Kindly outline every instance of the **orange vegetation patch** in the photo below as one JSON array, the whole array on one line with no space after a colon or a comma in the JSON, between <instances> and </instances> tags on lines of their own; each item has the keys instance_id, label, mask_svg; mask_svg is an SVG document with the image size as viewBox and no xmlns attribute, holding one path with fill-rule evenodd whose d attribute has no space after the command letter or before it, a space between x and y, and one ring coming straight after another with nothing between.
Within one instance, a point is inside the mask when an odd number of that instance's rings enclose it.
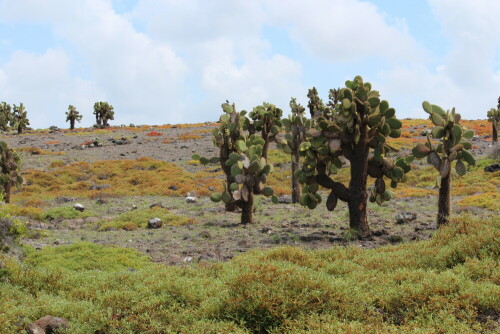
<instances>
[{"instance_id":1,"label":"orange vegetation patch","mask_svg":"<svg viewBox=\"0 0 500 334\"><path fill-rule=\"evenodd\" d=\"M492 134L492 130L491 123L486 120L463 120L461 122L464 127L471 130L474 130L474 134L480 136L490 135Z\"/></svg>"},{"instance_id":2,"label":"orange vegetation patch","mask_svg":"<svg viewBox=\"0 0 500 334\"><path fill-rule=\"evenodd\" d=\"M58 164L49 172L34 170L27 170L24 176L28 183L12 196L15 201L29 200L36 198L48 199L63 196L96 198L101 197L147 196L185 196L186 192L194 191L203 196L209 195L212 189L216 191L222 191L222 184L218 177L221 173L211 173L205 172L189 173L181 167L174 164L149 158L141 158L134 160L122 160L100 161L90 164L83 162L79 162L62 166ZM107 185L99 190L94 190L99 187L90 187L103 184Z\"/></svg>"},{"instance_id":3,"label":"orange vegetation patch","mask_svg":"<svg viewBox=\"0 0 500 334\"><path fill-rule=\"evenodd\" d=\"M150 136L162 136L163 134L159 132L153 131L150 132L145 135Z\"/></svg>"},{"instance_id":4,"label":"orange vegetation patch","mask_svg":"<svg viewBox=\"0 0 500 334\"><path fill-rule=\"evenodd\" d=\"M52 152L40 149L41 148L33 147L19 147L21 148L17 148L16 151L21 152L31 153L33 155L63 155L66 153L64 152Z\"/></svg>"},{"instance_id":5,"label":"orange vegetation patch","mask_svg":"<svg viewBox=\"0 0 500 334\"><path fill-rule=\"evenodd\" d=\"M474 195L466 197L460 200L457 204L461 206L472 206L484 208L494 211L498 212L500 211L499 207L500 199L500 192L496 191L494 192L490 192L479 194Z\"/></svg>"},{"instance_id":6,"label":"orange vegetation patch","mask_svg":"<svg viewBox=\"0 0 500 334\"><path fill-rule=\"evenodd\" d=\"M61 142L59 141L55 140L57 141L51 141L44 143L47 145L53 144L57 144Z\"/></svg>"},{"instance_id":7,"label":"orange vegetation patch","mask_svg":"<svg viewBox=\"0 0 500 334\"><path fill-rule=\"evenodd\" d=\"M188 133L184 133L186 134L180 134L178 137L179 140L183 140L184 141L200 139L203 137L201 136Z\"/></svg>"}]
</instances>

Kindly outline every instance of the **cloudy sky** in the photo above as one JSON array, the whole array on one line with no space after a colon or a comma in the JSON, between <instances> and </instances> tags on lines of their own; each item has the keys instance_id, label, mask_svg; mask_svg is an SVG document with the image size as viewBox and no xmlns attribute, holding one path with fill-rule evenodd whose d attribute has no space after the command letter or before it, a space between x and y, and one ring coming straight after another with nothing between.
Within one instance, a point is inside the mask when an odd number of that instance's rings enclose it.
<instances>
[{"instance_id":1,"label":"cloudy sky","mask_svg":"<svg viewBox=\"0 0 500 334\"><path fill-rule=\"evenodd\" d=\"M273 103L287 111L290 97L296 97L305 105L307 89L315 85L326 101L329 89L338 87L359 73L396 108L398 117L426 118L420 103L427 100L448 109L454 106L467 119L485 118L486 111L496 105L500 90L500 0L373 0L369 1L351 0L98 0L0 0L0 101L25 104L33 127L66 126L64 112L71 103L84 115L82 126L90 126L95 122L92 114L94 101L106 100L115 107L115 124L157 124L211 121L218 119L221 103L227 99L236 103L238 109L249 109L265 101Z\"/></svg>"}]
</instances>

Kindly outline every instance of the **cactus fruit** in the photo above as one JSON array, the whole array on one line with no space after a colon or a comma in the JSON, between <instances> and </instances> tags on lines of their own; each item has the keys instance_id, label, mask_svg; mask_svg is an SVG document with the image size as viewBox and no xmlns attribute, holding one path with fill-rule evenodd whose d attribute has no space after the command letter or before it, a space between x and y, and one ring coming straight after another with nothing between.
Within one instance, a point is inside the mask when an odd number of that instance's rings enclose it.
<instances>
[{"instance_id":1,"label":"cactus fruit","mask_svg":"<svg viewBox=\"0 0 500 334\"><path fill-rule=\"evenodd\" d=\"M5 102L1 102L0 105L0 130L4 131L8 131L9 129L9 125L11 122L13 116L11 110L11 106Z\"/></svg>"},{"instance_id":2,"label":"cactus fruit","mask_svg":"<svg viewBox=\"0 0 500 334\"><path fill-rule=\"evenodd\" d=\"M277 202L278 198L274 194L272 188L263 186L267 180L267 175L274 169L263 155L266 142L260 134L247 135L246 132L251 124L246 116L246 111L237 112L234 105L225 102L222 106L224 113L220 118L221 125L213 131L213 145L220 148L220 156L209 159L195 154L192 158L204 164L220 162L221 166L226 174L226 180L223 184L223 192L211 194L210 199L215 202L224 201L228 210L233 210L236 206L241 208L241 224L247 224L252 223L253 219L252 215L253 211L254 195L261 194L267 197L272 197L273 202Z\"/></svg>"},{"instance_id":3,"label":"cactus fruit","mask_svg":"<svg viewBox=\"0 0 500 334\"><path fill-rule=\"evenodd\" d=\"M70 130L73 130L75 125L75 121L76 121L80 122L82 118L82 114L81 116L74 106L70 105L69 104L68 110L69 111L65 113L67 117L66 119L67 123L69 120L70 124Z\"/></svg>"},{"instance_id":4,"label":"cactus fruit","mask_svg":"<svg viewBox=\"0 0 500 334\"><path fill-rule=\"evenodd\" d=\"M473 136L475 132L464 130L460 123L461 118L460 114L456 113L454 108L450 111L445 111L440 107L424 100L423 105L423 110L429 114L429 118L435 126L427 136L426 144L420 143L415 146L412 151L414 157L418 159L427 158L427 162L433 166L439 173L439 181L440 186L439 193L437 223L440 225L447 223L451 208L451 173L452 163L456 160L455 167L457 174L461 176L465 174L467 170L464 162L470 165L475 165L475 160L468 150L472 147L469 141ZM431 142L431 137L440 141L437 143Z\"/></svg>"},{"instance_id":5,"label":"cactus fruit","mask_svg":"<svg viewBox=\"0 0 500 334\"><path fill-rule=\"evenodd\" d=\"M15 151L8 147L6 143L2 141L0 144L0 186L2 186L4 191L4 200L6 203L10 203L11 191L13 184L19 188L23 181L23 179L20 174L20 159Z\"/></svg>"},{"instance_id":6,"label":"cactus fruit","mask_svg":"<svg viewBox=\"0 0 500 334\"><path fill-rule=\"evenodd\" d=\"M94 111L93 113L96 117L96 124L98 128L102 128L109 127L109 125L108 121L110 120L114 120L114 115L113 106L111 105L107 102L96 102L94 105Z\"/></svg>"},{"instance_id":7,"label":"cactus fruit","mask_svg":"<svg viewBox=\"0 0 500 334\"><path fill-rule=\"evenodd\" d=\"M299 148L301 143L305 141L307 131L311 126L311 121L304 116L305 108L296 102L296 98L292 98L290 102L291 114L288 118L282 119L282 123L286 133L283 139L277 141L278 148L291 155L292 171L292 202L295 203L299 202L301 191L296 173L300 168L300 161Z\"/></svg>"},{"instance_id":8,"label":"cactus fruit","mask_svg":"<svg viewBox=\"0 0 500 334\"><path fill-rule=\"evenodd\" d=\"M11 119L11 126L16 127L17 127L18 134L22 134L24 130L24 128L25 130L29 124L30 126L29 120L27 117L27 112L24 106L21 102L19 106L13 105L13 115Z\"/></svg>"},{"instance_id":9,"label":"cactus fruit","mask_svg":"<svg viewBox=\"0 0 500 334\"><path fill-rule=\"evenodd\" d=\"M315 208L322 200L318 192L319 185L331 191L325 204L329 210L334 210L339 199L348 203L351 229L355 230L362 237L368 236L370 232L366 216L367 200L380 204L394 197L394 193L387 189L384 177L390 180L391 187L396 187L398 183L407 181L406 173L411 170L410 159L400 158L394 162L387 157L388 153L395 150L386 143L386 137L399 137L402 124L395 116L395 111L386 100L380 100L379 92L371 89L371 85L358 76L351 81L346 81L344 89L330 90L330 100L328 105L314 121L314 127L307 132L306 141L300 144L299 153L304 159L302 169L297 172L298 181L303 184L303 193L300 199L301 204L311 209ZM343 157L350 162L351 179L348 186L333 180L330 175L335 175L344 165ZM367 175L377 178L375 184L367 194Z\"/></svg>"}]
</instances>

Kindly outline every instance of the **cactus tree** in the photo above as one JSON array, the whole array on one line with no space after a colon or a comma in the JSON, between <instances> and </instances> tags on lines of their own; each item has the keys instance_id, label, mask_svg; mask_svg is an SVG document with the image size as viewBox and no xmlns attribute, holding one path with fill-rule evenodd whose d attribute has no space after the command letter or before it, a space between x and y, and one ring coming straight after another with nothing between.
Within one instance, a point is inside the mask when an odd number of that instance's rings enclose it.
<instances>
[{"instance_id":1,"label":"cactus tree","mask_svg":"<svg viewBox=\"0 0 500 334\"><path fill-rule=\"evenodd\" d=\"M69 111L65 113L67 117L66 120L66 122L70 121L70 130L73 130L75 126L75 121L76 121L80 122L82 118L82 114L81 116L80 114L73 105L69 105L68 110Z\"/></svg>"},{"instance_id":2,"label":"cactus tree","mask_svg":"<svg viewBox=\"0 0 500 334\"><path fill-rule=\"evenodd\" d=\"M107 102L96 102L94 105L94 112L93 112L96 117L96 123L97 127L101 128L108 127L109 125L108 121L110 120L114 120L114 115L113 106L111 105Z\"/></svg>"},{"instance_id":3,"label":"cactus tree","mask_svg":"<svg viewBox=\"0 0 500 334\"><path fill-rule=\"evenodd\" d=\"M264 141L262 156L267 160L268 154L269 143L274 140L280 131L282 126L281 119L283 113L281 109L270 103L262 103L264 104L253 108L252 112L249 113L249 118L253 120L253 121L248 127L249 134L251 135L257 132L261 132L261 136Z\"/></svg>"},{"instance_id":4,"label":"cactus tree","mask_svg":"<svg viewBox=\"0 0 500 334\"><path fill-rule=\"evenodd\" d=\"M9 125L12 119L12 117L11 106L5 102L1 102L0 105L0 130L7 131L9 130Z\"/></svg>"},{"instance_id":5,"label":"cactus tree","mask_svg":"<svg viewBox=\"0 0 500 334\"><path fill-rule=\"evenodd\" d=\"M467 140L473 138L474 132L470 130L466 132L460 124L461 117L460 114L456 113L454 108L450 111L445 112L442 108L424 101L423 108L429 115L430 119L435 126L431 132L432 137L439 140L439 143L433 143L428 135L426 144L420 143L412 149L414 158L420 159L426 157L428 163L432 165L440 174L440 183L438 203L437 225L447 224L450 213L451 205L451 181L452 175L451 170L453 161L456 161L455 168L458 175L464 175L466 171L465 161L468 165L474 165L475 161L473 157L469 152L471 145Z\"/></svg>"},{"instance_id":6,"label":"cactus tree","mask_svg":"<svg viewBox=\"0 0 500 334\"><path fill-rule=\"evenodd\" d=\"M492 142L497 144L498 140L498 126L500 122L500 98L499 96L497 109L493 108L489 110L487 114L488 118L488 121L492 123Z\"/></svg>"},{"instance_id":7,"label":"cactus tree","mask_svg":"<svg viewBox=\"0 0 500 334\"><path fill-rule=\"evenodd\" d=\"M283 118L282 123L286 131L285 138L278 142L278 147L282 149L285 152L291 154L292 173L292 202L295 203L299 202L301 192L297 176L297 172L300 168L300 161L299 148L301 143L305 141L307 131L311 125L311 121L305 117L304 112L305 112L305 108L296 102L296 98L292 98L290 102L291 114L288 118Z\"/></svg>"},{"instance_id":8,"label":"cactus tree","mask_svg":"<svg viewBox=\"0 0 500 334\"><path fill-rule=\"evenodd\" d=\"M305 158L302 169L297 174L299 181L304 185L300 203L313 210L322 201L318 191L320 185L330 191L326 203L327 210L334 210L339 199L348 203L350 227L361 237L367 237L370 233L366 215L367 200L380 204L392 198L394 194L386 188L384 176L388 178L392 187L396 187L398 183L407 181L405 173L410 172L409 159L399 158L394 162L386 156L392 149L386 142L387 137L399 138L402 124L395 116L395 108L390 108L388 102L379 98L379 92L371 89L371 85L358 76L352 81L346 81L345 87L331 94L329 117L320 116L315 119L315 128L309 131L308 140L300 145L300 154ZM350 163L350 180L348 186L331 178L343 165L342 157ZM368 175L376 179L369 196L367 190L367 179Z\"/></svg>"},{"instance_id":9,"label":"cactus tree","mask_svg":"<svg viewBox=\"0 0 500 334\"><path fill-rule=\"evenodd\" d=\"M11 191L12 186L14 185L18 187L22 184L23 180L20 174L20 159L16 153L16 152L9 148L5 142L0 142L0 185L3 186L4 194L4 200L6 203L10 203Z\"/></svg>"},{"instance_id":10,"label":"cactus tree","mask_svg":"<svg viewBox=\"0 0 500 334\"><path fill-rule=\"evenodd\" d=\"M321 115L325 107L320 97L319 97L317 89L314 86L313 88L308 90L308 92L307 96L309 99L308 106L311 118L312 119Z\"/></svg>"},{"instance_id":11,"label":"cactus tree","mask_svg":"<svg viewBox=\"0 0 500 334\"><path fill-rule=\"evenodd\" d=\"M23 130L27 128L28 125L30 125L29 119L27 117L27 112L24 107L23 103L20 103L19 107L14 104L13 110L14 108L13 116L11 120L11 126L13 126L17 127L18 134L22 134Z\"/></svg>"}]
</instances>

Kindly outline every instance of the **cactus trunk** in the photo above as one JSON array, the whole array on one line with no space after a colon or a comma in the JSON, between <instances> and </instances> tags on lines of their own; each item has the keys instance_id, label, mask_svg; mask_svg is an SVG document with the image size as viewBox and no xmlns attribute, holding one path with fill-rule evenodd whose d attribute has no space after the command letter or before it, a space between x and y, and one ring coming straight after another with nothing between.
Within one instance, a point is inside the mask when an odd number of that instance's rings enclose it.
<instances>
[{"instance_id":1,"label":"cactus trunk","mask_svg":"<svg viewBox=\"0 0 500 334\"><path fill-rule=\"evenodd\" d=\"M439 190L438 206L437 225L440 226L444 224L448 223L450 214L451 206L451 163L446 177L441 178L441 184Z\"/></svg>"},{"instance_id":2,"label":"cactus trunk","mask_svg":"<svg viewBox=\"0 0 500 334\"><path fill-rule=\"evenodd\" d=\"M228 146L227 140L226 138L224 143L220 148L220 164L226 176L227 187L228 186L234 182L235 182L235 180L230 171L230 167L226 165L226 162L229 158L230 152ZM236 203L232 197L232 194L231 196L231 201L225 204L226 211L231 212L235 211L237 207Z\"/></svg>"},{"instance_id":3,"label":"cactus trunk","mask_svg":"<svg viewBox=\"0 0 500 334\"><path fill-rule=\"evenodd\" d=\"M5 203L10 203L11 193L11 185L9 181L7 181L4 185L4 199Z\"/></svg>"},{"instance_id":4,"label":"cactus trunk","mask_svg":"<svg viewBox=\"0 0 500 334\"><path fill-rule=\"evenodd\" d=\"M298 152L293 152L292 155L292 186L292 203L298 203L300 199L301 194L300 187L298 180L298 178L295 173L300 167L300 158Z\"/></svg>"},{"instance_id":5,"label":"cactus trunk","mask_svg":"<svg viewBox=\"0 0 500 334\"><path fill-rule=\"evenodd\" d=\"M354 154L351 160L351 178L349 186L350 199L348 203L349 212L350 228L356 230L359 234L360 237L368 237L371 233L368 225L366 212L367 206L367 200L368 196L366 190L368 172L367 174L368 147L364 141L364 134L360 140L360 141L354 150Z\"/></svg>"},{"instance_id":6,"label":"cactus trunk","mask_svg":"<svg viewBox=\"0 0 500 334\"><path fill-rule=\"evenodd\" d=\"M70 122L70 130L74 130L75 123L75 119L71 119Z\"/></svg>"},{"instance_id":7,"label":"cactus trunk","mask_svg":"<svg viewBox=\"0 0 500 334\"><path fill-rule=\"evenodd\" d=\"M240 206L242 211L241 214L241 224L249 224L253 223L253 210L254 194L250 190L248 196L248 201L240 201Z\"/></svg>"},{"instance_id":8,"label":"cactus trunk","mask_svg":"<svg viewBox=\"0 0 500 334\"><path fill-rule=\"evenodd\" d=\"M492 122L492 141L493 143L497 143L498 141L498 133L497 124L494 122Z\"/></svg>"},{"instance_id":9,"label":"cactus trunk","mask_svg":"<svg viewBox=\"0 0 500 334\"><path fill-rule=\"evenodd\" d=\"M22 134L23 130L23 128L21 124L20 125L19 123L18 127L17 131L18 129L18 134Z\"/></svg>"}]
</instances>

